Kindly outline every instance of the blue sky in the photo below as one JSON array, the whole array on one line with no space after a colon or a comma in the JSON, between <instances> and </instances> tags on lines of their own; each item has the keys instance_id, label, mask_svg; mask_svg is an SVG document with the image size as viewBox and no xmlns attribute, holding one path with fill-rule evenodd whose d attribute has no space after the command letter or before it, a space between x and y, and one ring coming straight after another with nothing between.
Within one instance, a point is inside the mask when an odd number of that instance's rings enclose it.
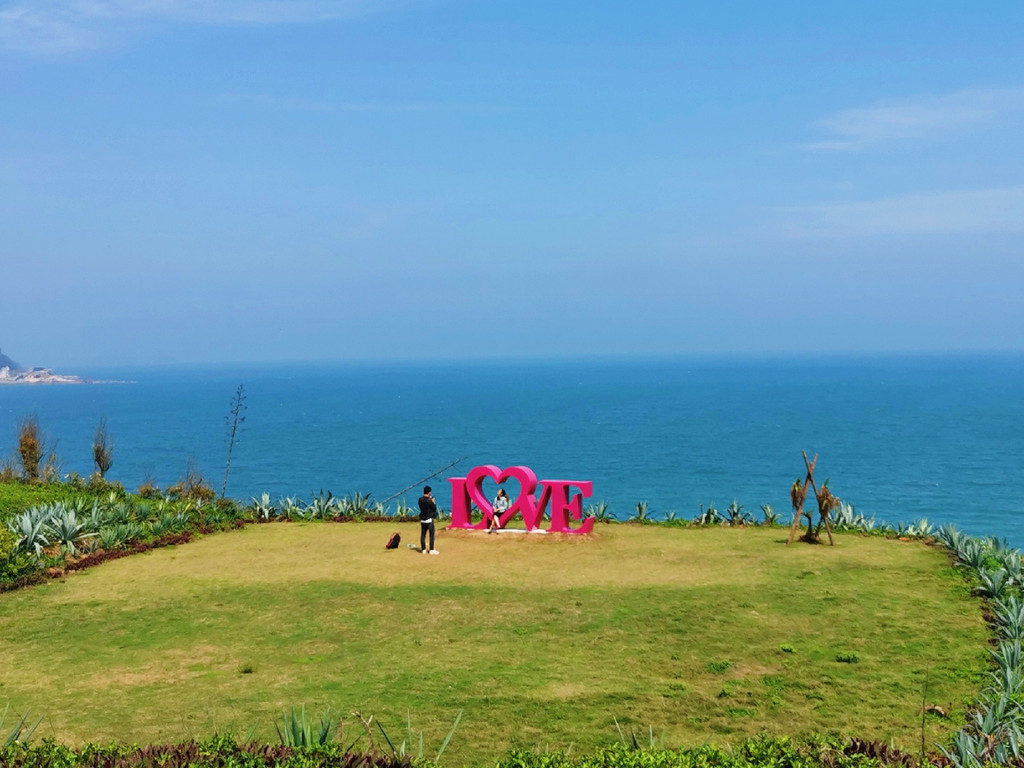
<instances>
[{"instance_id":1,"label":"blue sky","mask_svg":"<svg viewBox=\"0 0 1024 768\"><path fill-rule=\"evenodd\" d=\"M0 0L0 348L23 364L65 367L130 363L578 355L768 354L1024 350L1024 4L1017 2L705 3L398 0Z\"/></svg>"}]
</instances>

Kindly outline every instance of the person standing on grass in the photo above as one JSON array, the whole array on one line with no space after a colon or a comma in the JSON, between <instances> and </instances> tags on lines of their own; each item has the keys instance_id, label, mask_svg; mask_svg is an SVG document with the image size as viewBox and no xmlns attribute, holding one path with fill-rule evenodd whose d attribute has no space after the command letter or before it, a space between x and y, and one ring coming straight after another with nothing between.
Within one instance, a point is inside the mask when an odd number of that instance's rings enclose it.
<instances>
[{"instance_id":1,"label":"person standing on grass","mask_svg":"<svg viewBox=\"0 0 1024 768\"><path fill-rule=\"evenodd\" d=\"M434 547L435 543L435 528L434 521L437 517L437 508L430 485L423 488L423 494L418 500L420 525L421 523L420 548L421 553L428 553L434 555L440 554ZM425 547L428 531L430 546L429 550Z\"/></svg>"},{"instance_id":2,"label":"person standing on grass","mask_svg":"<svg viewBox=\"0 0 1024 768\"><path fill-rule=\"evenodd\" d=\"M492 505L492 514L489 521L488 528L488 533L492 533L500 528L500 516L506 512L510 506L510 501L504 489L499 488Z\"/></svg>"}]
</instances>

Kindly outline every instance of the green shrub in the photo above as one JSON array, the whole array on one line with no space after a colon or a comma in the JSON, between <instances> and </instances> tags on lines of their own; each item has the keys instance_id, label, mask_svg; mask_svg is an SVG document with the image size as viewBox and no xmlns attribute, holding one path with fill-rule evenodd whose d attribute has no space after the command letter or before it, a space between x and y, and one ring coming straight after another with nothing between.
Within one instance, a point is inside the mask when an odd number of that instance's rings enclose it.
<instances>
[{"instance_id":1,"label":"green shrub","mask_svg":"<svg viewBox=\"0 0 1024 768\"><path fill-rule=\"evenodd\" d=\"M17 743L0 747L0 764L14 768L92 768L96 766L116 766L120 768L151 768L155 766L175 766L179 768L270 768L411 768L413 760L396 752L351 753L336 743L310 747L301 747L253 742L239 743L232 737L220 736L204 741L189 741L176 744L143 746L115 745L101 746L87 745L77 750L48 740L32 745ZM587 753L514 749L491 764L498 768L867 768L884 764L911 765L911 756L867 742L842 743L835 739L810 739L800 742L784 738L761 737L747 740L733 748L720 748L708 745L675 750L633 747L625 743ZM435 768L437 761L418 759L414 763L422 768Z\"/></svg>"},{"instance_id":2,"label":"green shrub","mask_svg":"<svg viewBox=\"0 0 1024 768\"><path fill-rule=\"evenodd\" d=\"M586 754L572 755L562 752L538 752L516 749L496 763L496 768L790 768L865 768L881 765L881 761L854 743L844 744L834 739L810 739L805 742L797 742L791 739L762 736L742 743L736 747L723 749L709 745L675 750L636 747L629 744L623 744ZM886 754L891 764L909 765L908 756L890 749Z\"/></svg>"},{"instance_id":3,"label":"green shrub","mask_svg":"<svg viewBox=\"0 0 1024 768\"><path fill-rule=\"evenodd\" d=\"M27 552L19 551L17 547L18 537L5 525L0 525L0 585L7 584L12 584L32 576L39 568L37 559Z\"/></svg>"},{"instance_id":4,"label":"green shrub","mask_svg":"<svg viewBox=\"0 0 1024 768\"><path fill-rule=\"evenodd\" d=\"M368 754L347 752L338 744L304 748L254 742L238 743L231 737L220 736L204 741L189 741L173 744L140 746L115 744L102 746L90 745L77 749L50 741L44 741L35 745L16 743L0 747L0 765L11 768L93 768L97 766L109 766L119 768L153 768L157 766L173 766L177 768L294 768L412 768L409 758L385 754Z\"/></svg>"}]
</instances>

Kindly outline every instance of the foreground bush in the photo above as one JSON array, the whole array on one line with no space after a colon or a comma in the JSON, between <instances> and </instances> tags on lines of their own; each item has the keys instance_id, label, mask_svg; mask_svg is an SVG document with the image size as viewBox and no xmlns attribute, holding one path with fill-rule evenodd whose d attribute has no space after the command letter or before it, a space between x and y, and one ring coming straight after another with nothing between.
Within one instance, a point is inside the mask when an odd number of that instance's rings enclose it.
<instances>
[{"instance_id":1,"label":"foreground bush","mask_svg":"<svg viewBox=\"0 0 1024 768\"><path fill-rule=\"evenodd\" d=\"M133 746L121 745L98 746L90 745L75 749L50 741L35 745L15 744L0 748L0 764L5 768L153 768L160 766L179 768L409 768L413 764L407 757L346 752L340 745L300 748L258 743L240 744L230 737L216 737L206 741L191 741L168 745Z\"/></svg>"},{"instance_id":2,"label":"foreground bush","mask_svg":"<svg viewBox=\"0 0 1024 768\"><path fill-rule=\"evenodd\" d=\"M731 748L721 748L708 745L675 750L637 747L623 744L589 753L571 755L564 752L542 753L514 750L496 764L497 768L853 768L890 765L920 766L919 759L893 749L881 743L855 740L845 743L835 738L815 738L797 741L782 737L761 736Z\"/></svg>"},{"instance_id":3,"label":"foreground bush","mask_svg":"<svg viewBox=\"0 0 1024 768\"><path fill-rule=\"evenodd\" d=\"M38 570L38 565L32 557L18 548L18 537L6 527L0 524L0 584L15 584L28 583Z\"/></svg>"},{"instance_id":4,"label":"foreground bush","mask_svg":"<svg viewBox=\"0 0 1024 768\"><path fill-rule=\"evenodd\" d=\"M339 744L316 747L293 747L256 743L240 744L230 737L215 737L207 741L190 741L172 745L134 746L86 746L77 750L50 741L33 746L18 744L0 748L0 764L6 768L148 768L160 766L179 768L409 768L414 765L429 768L435 764L424 760L411 760L408 756L346 752ZM733 748L701 747L678 749L641 749L623 744L589 753L574 755L564 752L540 752L513 750L493 764L497 768L769 768L867 768L886 765L919 766L918 759L874 742L841 742L836 739L812 739L799 742L785 738L763 737L749 740Z\"/></svg>"}]
</instances>

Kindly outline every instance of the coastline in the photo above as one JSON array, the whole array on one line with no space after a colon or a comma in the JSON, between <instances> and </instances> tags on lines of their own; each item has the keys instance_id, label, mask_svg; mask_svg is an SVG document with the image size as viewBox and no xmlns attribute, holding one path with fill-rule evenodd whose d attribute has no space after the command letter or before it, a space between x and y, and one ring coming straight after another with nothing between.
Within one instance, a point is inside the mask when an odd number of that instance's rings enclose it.
<instances>
[{"instance_id":1,"label":"coastline","mask_svg":"<svg viewBox=\"0 0 1024 768\"><path fill-rule=\"evenodd\" d=\"M95 383L90 380L73 375L55 374L51 369L35 368L26 371L12 370L6 366L0 369L0 385L16 385L20 384L27 385L52 384L80 384Z\"/></svg>"},{"instance_id":2,"label":"coastline","mask_svg":"<svg viewBox=\"0 0 1024 768\"><path fill-rule=\"evenodd\" d=\"M149 476L163 488L180 480L191 456L206 477L224 473L224 420L230 394L243 381L250 399L243 444L232 461L228 495L309 498L320 488L341 492L357 489L383 499L459 455L468 457L466 466L526 464L540 476L594 481L592 502L604 501L621 519L634 515L637 502L647 501L649 516L690 518L712 505L723 512L734 499L756 515L764 502L778 511L791 509L788 490L802 464L800 450L821 452L819 470L831 478L830 489L864 516L882 522L929 520L935 526L953 522L972 535L997 535L1020 547L1024 540L1024 510L1019 499L1004 497L1024 466L1024 439L1014 426L1024 420L1024 358L1016 356L953 356L943 360L866 357L841 363L804 360L606 362L503 365L182 365L80 368L79 376L95 380L132 380L133 386L29 386L0 388L0 435L13 447L20 417L32 412L60 450L64 470L88 476L92 469L91 443L98 420L105 415L119 447L110 478L136 488Z\"/></svg>"}]
</instances>

